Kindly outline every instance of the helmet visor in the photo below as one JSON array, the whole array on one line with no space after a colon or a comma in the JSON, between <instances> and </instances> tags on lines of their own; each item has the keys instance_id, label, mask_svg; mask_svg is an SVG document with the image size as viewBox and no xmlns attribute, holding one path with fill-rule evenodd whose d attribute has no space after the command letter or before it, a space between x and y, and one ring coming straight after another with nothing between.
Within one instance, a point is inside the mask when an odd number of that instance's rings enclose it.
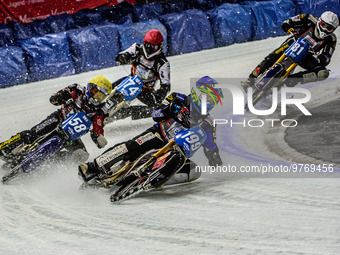
<instances>
[{"instance_id":1,"label":"helmet visor","mask_svg":"<svg viewBox=\"0 0 340 255\"><path fill-rule=\"evenodd\" d=\"M321 20L320 23L320 27L323 32L330 34L334 32L335 30L335 28L331 25Z\"/></svg>"},{"instance_id":2,"label":"helmet visor","mask_svg":"<svg viewBox=\"0 0 340 255\"><path fill-rule=\"evenodd\" d=\"M145 49L148 54L151 54L157 51L158 49L159 51L160 46L158 45L154 45L147 42L145 42L144 45Z\"/></svg>"},{"instance_id":3,"label":"helmet visor","mask_svg":"<svg viewBox=\"0 0 340 255\"><path fill-rule=\"evenodd\" d=\"M92 98L96 100L96 101L100 103L104 102L108 95L107 90L103 87L97 88L99 87L94 84L91 84L90 89L90 94Z\"/></svg>"}]
</instances>

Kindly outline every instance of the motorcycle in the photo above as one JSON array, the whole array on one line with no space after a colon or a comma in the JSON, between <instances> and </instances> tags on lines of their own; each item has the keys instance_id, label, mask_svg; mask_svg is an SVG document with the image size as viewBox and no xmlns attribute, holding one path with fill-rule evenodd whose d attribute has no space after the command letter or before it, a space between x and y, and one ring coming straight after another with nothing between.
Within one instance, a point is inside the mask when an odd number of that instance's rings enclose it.
<instances>
[{"instance_id":1,"label":"motorcycle","mask_svg":"<svg viewBox=\"0 0 340 255\"><path fill-rule=\"evenodd\" d=\"M269 69L255 81L253 88L252 95L252 104L253 106L261 100L264 96L268 95L272 88L276 87L276 88L280 89L284 81L287 77L303 60L312 45L307 38L299 38L293 42L291 46L285 50L284 54L275 62L273 66ZM247 103L244 109L249 110Z\"/></svg>"},{"instance_id":2,"label":"motorcycle","mask_svg":"<svg viewBox=\"0 0 340 255\"><path fill-rule=\"evenodd\" d=\"M92 123L88 116L71 101L69 103L73 105L77 112L72 114L54 129L51 132L40 137L31 144L27 145L22 145L15 153L11 153L10 169L2 178L2 183L7 183L21 173L29 173L35 169L48 159L60 152L67 144L78 139L82 136L89 132ZM130 101L137 97L141 90L143 83L141 79L137 76L131 76L133 77L128 77L118 86L113 90L110 96L120 93L123 97L120 102L115 105L108 105L109 112L110 116L114 115L119 110Z\"/></svg>"},{"instance_id":3,"label":"motorcycle","mask_svg":"<svg viewBox=\"0 0 340 255\"><path fill-rule=\"evenodd\" d=\"M6 183L8 182L21 173L29 173L35 169L48 159L59 152L67 144L78 139L89 131L92 122L84 112L78 112L73 114L72 114L60 124L51 132L40 137L31 144L21 146L16 153L12 154L11 164L11 168L2 178L2 183Z\"/></svg>"},{"instance_id":4,"label":"motorcycle","mask_svg":"<svg viewBox=\"0 0 340 255\"><path fill-rule=\"evenodd\" d=\"M182 169L187 159L191 157L201 146L207 138L205 131L201 127L197 126L190 129L183 129L177 133L174 139L170 140L165 146L160 149L151 150L140 156L133 162L126 162L115 172L102 173L96 178L92 184L86 183L82 184L82 188L89 187L103 187L114 191L110 197L111 202L117 202L125 200L140 193L159 188L166 184L169 179Z\"/></svg>"}]
</instances>

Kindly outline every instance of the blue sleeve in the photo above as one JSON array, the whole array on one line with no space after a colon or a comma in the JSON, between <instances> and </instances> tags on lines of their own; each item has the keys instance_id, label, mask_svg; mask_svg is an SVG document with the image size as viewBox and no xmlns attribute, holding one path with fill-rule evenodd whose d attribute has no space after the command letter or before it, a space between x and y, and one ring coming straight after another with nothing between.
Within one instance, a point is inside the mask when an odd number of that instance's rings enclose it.
<instances>
[{"instance_id":1,"label":"blue sleeve","mask_svg":"<svg viewBox=\"0 0 340 255\"><path fill-rule=\"evenodd\" d=\"M210 151L214 151L217 147L214 140L214 136L211 130L212 129L209 129L205 130L205 131L207 135L207 138L203 145L205 153L209 153Z\"/></svg>"}]
</instances>

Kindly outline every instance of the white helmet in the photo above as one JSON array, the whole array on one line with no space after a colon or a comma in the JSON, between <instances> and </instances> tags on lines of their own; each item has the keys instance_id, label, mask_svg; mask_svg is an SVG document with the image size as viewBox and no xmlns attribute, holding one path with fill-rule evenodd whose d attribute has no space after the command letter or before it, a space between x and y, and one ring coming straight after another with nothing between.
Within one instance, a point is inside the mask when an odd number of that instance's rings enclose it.
<instances>
[{"instance_id":1,"label":"white helmet","mask_svg":"<svg viewBox=\"0 0 340 255\"><path fill-rule=\"evenodd\" d=\"M316 36L321 39L323 39L327 36L333 33L339 24L339 20L337 15L334 13L330 11L326 11L320 17L316 27Z\"/></svg>"}]
</instances>

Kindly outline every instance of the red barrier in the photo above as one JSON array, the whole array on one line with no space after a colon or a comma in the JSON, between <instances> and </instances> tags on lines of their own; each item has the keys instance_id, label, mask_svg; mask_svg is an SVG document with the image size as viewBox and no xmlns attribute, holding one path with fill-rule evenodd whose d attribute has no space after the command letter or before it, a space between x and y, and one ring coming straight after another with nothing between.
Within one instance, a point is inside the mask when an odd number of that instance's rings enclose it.
<instances>
[{"instance_id":1,"label":"red barrier","mask_svg":"<svg viewBox=\"0 0 340 255\"><path fill-rule=\"evenodd\" d=\"M117 5L125 0L90 0L92 1L84 0L60 0L56 1L46 0L2 0L0 3L0 23L6 23L12 20L21 23L28 23L33 21L37 19L45 19L50 16L59 14L64 13L72 14L82 9L91 9L100 6L108 6ZM124 1L135 5L135 0L126 0Z\"/></svg>"}]
</instances>

